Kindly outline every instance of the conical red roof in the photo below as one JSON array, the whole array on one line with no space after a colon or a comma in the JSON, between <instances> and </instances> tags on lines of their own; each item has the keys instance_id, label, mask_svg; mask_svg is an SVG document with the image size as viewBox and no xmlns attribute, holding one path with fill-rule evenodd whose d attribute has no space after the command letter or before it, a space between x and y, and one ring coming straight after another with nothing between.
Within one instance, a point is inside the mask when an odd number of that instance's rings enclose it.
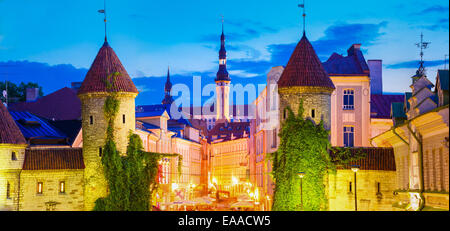
<instances>
[{"instance_id":1,"label":"conical red roof","mask_svg":"<svg viewBox=\"0 0 450 231\"><path fill-rule=\"evenodd\" d=\"M321 62L318 57L311 44L308 40L304 34L302 38L296 47L289 61L278 82L278 87L305 86L313 86L330 88L334 89L335 88L333 83L324 69Z\"/></svg>"},{"instance_id":2,"label":"conical red roof","mask_svg":"<svg viewBox=\"0 0 450 231\"><path fill-rule=\"evenodd\" d=\"M0 144L26 144L26 141L22 133L12 117L9 113L7 109L0 100Z\"/></svg>"},{"instance_id":3,"label":"conical red roof","mask_svg":"<svg viewBox=\"0 0 450 231\"><path fill-rule=\"evenodd\" d=\"M77 94L81 94L97 92L125 92L138 93L138 91L119 59L113 50L106 41L105 42L99 51L80 88ZM106 82L109 76L110 76L116 72L118 72L121 74L114 78L114 81L110 80L111 85L108 89Z\"/></svg>"}]
</instances>

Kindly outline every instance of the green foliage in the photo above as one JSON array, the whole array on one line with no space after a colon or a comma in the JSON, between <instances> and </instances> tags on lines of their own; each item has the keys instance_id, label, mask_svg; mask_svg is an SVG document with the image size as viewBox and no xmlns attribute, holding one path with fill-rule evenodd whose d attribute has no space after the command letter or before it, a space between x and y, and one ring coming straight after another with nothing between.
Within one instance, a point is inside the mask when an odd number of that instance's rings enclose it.
<instances>
[{"instance_id":1,"label":"green foliage","mask_svg":"<svg viewBox=\"0 0 450 231\"><path fill-rule=\"evenodd\" d=\"M363 158L367 156L367 153L362 152L363 148L357 148L351 147L353 148L345 147L332 147L331 149L330 147L330 152L331 160L333 164L333 165L329 166L333 173L337 173L336 172L337 167L341 167L345 169L349 169L350 167L350 163ZM355 150L353 151L355 152L351 152L351 149Z\"/></svg>"},{"instance_id":2,"label":"green foliage","mask_svg":"<svg viewBox=\"0 0 450 231\"><path fill-rule=\"evenodd\" d=\"M0 100L4 102L6 100L3 96L2 92L6 89L6 83L7 82L8 88L7 92L8 94L8 102L16 102L20 101L21 102L26 101L26 89L29 88L39 88L39 97L43 96L43 88L36 83L29 82L27 83L22 82L18 85L9 81L8 81L2 82L4 81L0 82Z\"/></svg>"},{"instance_id":3,"label":"green foliage","mask_svg":"<svg viewBox=\"0 0 450 231\"><path fill-rule=\"evenodd\" d=\"M300 104L298 116L296 116L289 107L287 108L288 116L282 125L279 135L281 139L280 145L277 151L271 155L273 166L273 175L275 182L275 188L273 206L273 210L278 211L286 211L301 210L300 179L297 172L305 172L302 185L303 191L303 210L325 210L327 207L327 200L325 191L324 178L329 168L332 164L328 151L331 145L328 138L330 134L324 127L322 122L316 126L311 120L303 118L303 103L301 100Z\"/></svg>"},{"instance_id":4,"label":"green foliage","mask_svg":"<svg viewBox=\"0 0 450 231\"><path fill-rule=\"evenodd\" d=\"M127 155L122 157L117 150L114 140L114 120L117 114L120 104L115 93L110 93L105 101L104 110L105 117L108 121L107 135L102 158L102 162L105 177L108 183L109 195L105 198L99 198L95 203L94 211L149 211L151 208L151 195L158 186L157 178L158 168L158 161L164 157L178 157L178 171L181 175L181 163L182 159L179 154L165 154L146 152L143 149L142 141L139 136L130 132L128 138Z\"/></svg>"}]
</instances>

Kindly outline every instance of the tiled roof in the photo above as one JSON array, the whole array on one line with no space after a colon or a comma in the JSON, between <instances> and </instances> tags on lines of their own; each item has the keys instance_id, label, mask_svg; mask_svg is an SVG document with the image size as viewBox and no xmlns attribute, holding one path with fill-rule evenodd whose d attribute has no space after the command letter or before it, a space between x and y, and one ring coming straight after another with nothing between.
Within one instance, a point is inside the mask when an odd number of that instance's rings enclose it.
<instances>
[{"instance_id":1,"label":"tiled roof","mask_svg":"<svg viewBox=\"0 0 450 231\"><path fill-rule=\"evenodd\" d=\"M248 104L244 105L230 105L229 110L230 110L230 114L234 117L253 117L254 115L254 104L246 105ZM192 106L189 108L184 110L188 110L191 115L194 115L194 113L199 112L198 116L199 115L216 115L215 108L215 104L212 104L211 106L203 108L203 107Z\"/></svg>"},{"instance_id":2,"label":"tiled roof","mask_svg":"<svg viewBox=\"0 0 450 231\"><path fill-rule=\"evenodd\" d=\"M407 118L406 114L405 113L404 107L404 103L400 102L393 102L391 106L392 108L392 113L391 113L393 118Z\"/></svg>"},{"instance_id":3,"label":"tiled roof","mask_svg":"<svg viewBox=\"0 0 450 231\"><path fill-rule=\"evenodd\" d=\"M18 126L16 124L14 120L6 108L0 100L0 144L26 144L26 141Z\"/></svg>"},{"instance_id":4,"label":"tiled roof","mask_svg":"<svg viewBox=\"0 0 450 231\"><path fill-rule=\"evenodd\" d=\"M27 111L39 116L46 118L50 120L75 120L81 118L81 102L77 95L77 91L73 89L66 87L40 98L36 101L32 102L20 102L9 105L9 110L18 111Z\"/></svg>"},{"instance_id":5,"label":"tiled roof","mask_svg":"<svg viewBox=\"0 0 450 231\"><path fill-rule=\"evenodd\" d=\"M69 140L70 144L72 144L81 130L82 124L81 120L64 120L54 121L48 120L49 123L60 131L64 133L66 135Z\"/></svg>"},{"instance_id":6,"label":"tiled roof","mask_svg":"<svg viewBox=\"0 0 450 231\"><path fill-rule=\"evenodd\" d=\"M366 154L364 157L355 161L352 161L345 166L339 166L338 169L350 169L352 165L359 165L360 170L373 170L396 171L394 152L392 148L365 147L364 147L357 147L353 148L348 148L353 156L359 152ZM330 155L333 156L333 151L330 151Z\"/></svg>"},{"instance_id":7,"label":"tiled roof","mask_svg":"<svg viewBox=\"0 0 450 231\"><path fill-rule=\"evenodd\" d=\"M59 144L67 144L66 139L67 139L67 135L63 133L43 119L28 112L24 112L10 111L11 116L12 116L23 135L30 143L34 143L30 140L41 140L38 144L55 144L56 141Z\"/></svg>"},{"instance_id":8,"label":"tiled roof","mask_svg":"<svg viewBox=\"0 0 450 231\"><path fill-rule=\"evenodd\" d=\"M62 149L26 149L23 170L47 170L70 169L84 169L85 167L81 148L66 148Z\"/></svg>"},{"instance_id":9,"label":"tiled roof","mask_svg":"<svg viewBox=\"0 0 450 231\"><path fill-rule=\"evenodd\" d=\"M449 70L438 70L438 77L440 82L440 86L441 90L449 91Z\"/></svg>"},{"instance_id":10,"label":"tiled roof","mask_svg":"<svg viewBox=\"0 0 450 231\"><path fill-rule=\"evenodd\" d=\"M400 102L404 103L405 97L402 93L402 95L371 95L371 118L380 118L387 119L391 118L391 104L394 102Z\"/></svg>"},{"instance_id":11,"label":"tiled roof","mask_svg":"<svg viewBox=\"0 0 450 231\"><path fill-rule=\"evenodd\" d=\"M244 131L247 135L248 138L250 134L250 122L219 122L209 131L207 135L208 137L208 141L213 141L213 136L217 136L214 140L222 139L223 140L231 140L232 136L233 135L235 139L242 138L244 137Z\"/></svg>"},{"instance_id":12,"label":"tiled roof","mask_svg":"<svg viewBox=\"0 0 450 231\"><path fill-rule=\"evenodd\" d=\"M298 44L293 53L278 82L278 87L303 86L313 86L330 88L334 89L335 88L333 83L329 77L318 57L311 44L308 40L305 35L304 35Z\"/></svg>"},{"instance_id":13,"label":"tiled roof","mask_svg":"<svg viewBox=\"0 0 450 231\"><path fill-rule=\"evenodd\" d=\"M369 75L370 71L365 59L360 49L360 44L353 44L348 50L348 56L345 57L334 52L327 61L323 63L323 66L329 75Z\"/></svg>"},{"instance_id":14,"label":"tiled roof","mask_svg":"<svg viewBox=\"0 0 450 231\"><path fill-rule=\"evenodd\" d=\"M125 92L138 93L138 91L119 59L113 50L105 40L104 44L100 49L79 90L77 94L82 94L96 92ZM119 75L114 77L114 81L113 79L108 80L108 76L110 79L112 75L117 72L120 73ZM111 82L111 87L108 89L107 85L107 81Z\"/></svg>"}]
</instances>

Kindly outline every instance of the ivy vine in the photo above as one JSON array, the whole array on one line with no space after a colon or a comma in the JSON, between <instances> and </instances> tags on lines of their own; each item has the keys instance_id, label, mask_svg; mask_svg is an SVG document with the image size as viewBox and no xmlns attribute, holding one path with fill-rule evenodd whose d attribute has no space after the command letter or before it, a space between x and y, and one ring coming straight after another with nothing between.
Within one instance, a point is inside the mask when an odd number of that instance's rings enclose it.
<instances>
[{"instance_id":1,"label":"ivy vine","mask_svg":"<svg viewBox=\"0 0 450 231\"><path fill-rule=\"evenodd\" d=\"M303 117L304 111L303 102L301 99L297 117L289 107L286 108L288 116L282 124L279 135L281 140L280 145L277 151L271 154L273 166L273 170L272 174L275 182L275 187L273 205L273 210L278 211L284 211L307 210L311 211L327 209L327 201L324 180L328 170L332 163L328 151L331 145L328 138L330 133L324 128L323 121L316 125L310 120ZM304 172L305 176L302 183L303 193L303 204L301 203L300 186L300 179L297 172Z\"/></svg>"},{"instance_id":2,"label":"ivy vine","mask_svg":"<svg viewBox=\"0 0 450 231\"><path fill-rule=\"evenodd\" d=\"M148 211L152 209L151 200L152 193L158 188L158 181L157 179L159 160L165 157L178 157L178 169L179 177L181 173L182 156L178 154L167 154L148 152L144 151L141 138L136 134L130 133L128 137L127 156L121 156L117 149L114 139L114 121L118 112L120 104L117 93L111 92L106 98L104 106L104 114L108 124L104 151L101 159L105 177L108 183L109 194L104 198L97 199L95 203L94 211ZM107 81L107 89L111 88L114 77L119 75L117 72L113 75L109 75Z\"/></svg>"}]
</instances>

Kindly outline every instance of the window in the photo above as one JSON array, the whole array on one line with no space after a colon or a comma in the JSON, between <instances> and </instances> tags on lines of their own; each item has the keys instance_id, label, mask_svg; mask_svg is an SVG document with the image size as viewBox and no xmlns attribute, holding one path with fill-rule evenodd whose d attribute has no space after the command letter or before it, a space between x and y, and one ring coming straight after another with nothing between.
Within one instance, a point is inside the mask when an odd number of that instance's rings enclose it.
<instances>
[{"instance_id":1,"label":"window","mask_svg":"<svg viewBox=\"0 0 450 231\"><path fill-rule=\"evenodd\" d=\"M99 147L99 157L102 157L102 147Z\"/></svg>"},{"instance_id":2,"label":"window","mask_svg":"<svg viewBox=\"0 0 450 231\"><path fill-rule=\"evenodd\" d=\"M345 90L344 91L344 98L343 109L346 110L353 110L354 108L354 90L352 89L347 89Z\"/></svg>"},{"instance_id":3,"label":"window","mask_svg":"<svg viewBox=\"0 0 450 231\"><path fill-rule=\"evenodd\" d=\"M59 184L59 193L65 193L65 181L60 181Z\"/></svg>"},{"instance_id":4,"label":"window","mask_svg":"<svg viewBox=\"0 0 450 231\"><path fill-rule=\"evenodd\" d=\"M315 113L316 115L315 110L315 109L311 109L311 118L315 118Z\"/></svg>"},{"instance_id":5,"label":"window","mask_svg":"<svg viewBox=\"0 0 450 231\"><path fill-rule=\"evenodd\" d=\"M377 194L380 194L381 192L380 186L380 182L377 182Z\"/></svg>"},{"instance_id":6,"label":"window","mask_svg":"<svg viewBox=\"0 0 450 231\"><path fill-rule=\"evenodd\" d=\"M38 182L37 185L37 194L42 194L43 192L43 183L42 182Z\"/></svg>"},{"instance_id":7,"label":"window","mask_svg":"<svg viewBox=\"0 0 450 231\"><path fill-rule=\"evenodd\" d=\"M344 126L344 147L353 147L354 145L354 127L352 126Z\"/></svg>"},{"instance_id":8,"label":"window","mask_svg":"<svg viewBox=\"0 0 450 231\"><path fill-rule=\"evenodd\" d=\"M126 121L126 119L125 114L124 113L122 117L123 123L124 125Z\"/></svg>"},{"instance_id":9,"label":"window","mask_svg":"<svg viewBox=\"0 0 450 231\"><path fill-rule=\"evenodd\" d=\"M10 196L11 193L11 189L10 191L11 186L9 182L7 182L6 193L6 197L7 199L11 199L11 194Z\"/></svg>"},{"instance_id":10,"label":"window","mask_svg":"<svg viewBox=\"0 0 450 231\"><path fill-rule=\"evenodd\" d=\"M91 126L93 123L93 116L91 116L89 117L90 123Z\"/></svg>"},{"instance_id":11,"label":"window","mask_svg":"<svg viewBox=\"0 0 450 231\"><path fill-rule=\"evenodd\" d=\"M349 193L353 192L352 191L352 182L349 182Z\"/></svg>"},{"instance_id":12,"label":"window","mask_svg":"<svg viewBox=\"0 0 450 231\"><path fill-rule=\"evenodd\" d=\"M11 156L11 160L15 160L13 161L17 160L16 152L12 152Z\"/></svg>"}]
</instances>

